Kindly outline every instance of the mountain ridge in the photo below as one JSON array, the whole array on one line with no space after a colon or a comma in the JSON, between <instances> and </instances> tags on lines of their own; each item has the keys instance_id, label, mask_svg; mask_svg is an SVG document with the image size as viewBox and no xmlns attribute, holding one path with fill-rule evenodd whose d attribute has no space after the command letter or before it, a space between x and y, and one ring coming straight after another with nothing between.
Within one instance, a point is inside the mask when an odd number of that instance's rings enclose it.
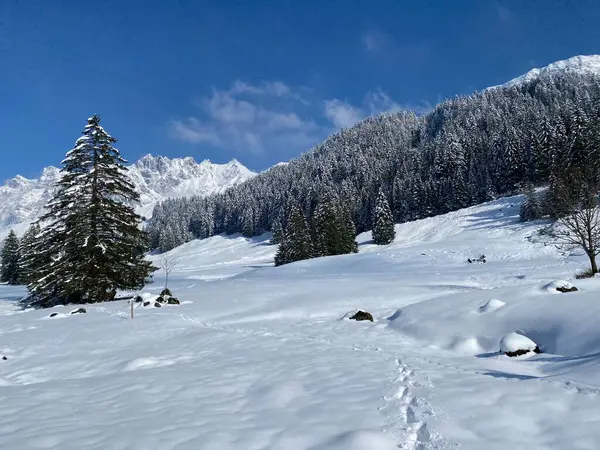
<instances>
[{"instance_id":1,"label":"mountain ridge","mask_svg":"<svg viewBox=\"0 0 600 450\"><path fill-rule=\"evenodd\" d=\"M147 154L129 166L128 174L140 194L140 203L136 210L141 216L149 217L155 204L168 198L185 197L196 195L204 196L221 192L257 175L235 159L223 164L216 164L207 159L198 163L193 157L171 158ZM37 218L52 195L55 184L60 178L60 169L54 166L48 166L43 169L39 178L28 178L18 175L5 181L0 187L0 238L7 234L8 230L12 228L21 235L32 221Z\"/></svg>"},{"instance_id":2,"label":"mountain ridge","mask_svg":"<svg viewBox=\"0 0 600 450\"><path fill-rule=\"evenodd\" d=\"M171 158L147 154L129 166L132 179L141 195L141 205L137 210L142 216L149 217L155 204L169 198L189 197L194 195L205 196L222 191L253 177L256 173L249 170L236 159L224 164L215 164L207 159L197 163L193 157ZM0 239L12 226L21 234L27 224L36 219L51 195L51 188L60 177L60 168L49 166L43 169L39 179L30 179L18 175L6 181L0 188ZM600 55L580 55L554 62L544 67L534 69L501 85L488 87L488 89L517 87L536 79L550 77L560 73L589 74L600 75ZM272 167L285 167L289 162L280 162Z\"/></svg>"},{"instance_id":3,"label":"mountain ridge","mask_svg":"<svg viewBox=\"0 0 600 450\"><path fill-rule=\"evenodd\" d=\"M489 87L485 89L505 88L517 86L541 78L550 77L556 74L561 73L595 74L600 75L600 55L577 55L563 60L559 60L542 67L532 69L527 72L500 85Z\"/></svg>"}]
</instances>

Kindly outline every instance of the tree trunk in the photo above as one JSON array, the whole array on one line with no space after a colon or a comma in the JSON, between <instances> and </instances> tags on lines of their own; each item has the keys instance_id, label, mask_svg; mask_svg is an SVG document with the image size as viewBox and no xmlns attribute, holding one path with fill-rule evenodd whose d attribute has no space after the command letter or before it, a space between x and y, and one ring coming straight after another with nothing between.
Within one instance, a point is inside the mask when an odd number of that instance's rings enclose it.
<instances>
[{"instance_id":1,"label":"tree trunk","mask_svg":"<svg viewBox=\"0 0 600 450\"><path fill-rule=\"evenodd\" d=\"M596 260L596 255L593 253L595 252L588 252L587 254L590 261L591 269L593 275L596 275L594 274L598 273L598 268Z\"/></svg>"}]
</instances>

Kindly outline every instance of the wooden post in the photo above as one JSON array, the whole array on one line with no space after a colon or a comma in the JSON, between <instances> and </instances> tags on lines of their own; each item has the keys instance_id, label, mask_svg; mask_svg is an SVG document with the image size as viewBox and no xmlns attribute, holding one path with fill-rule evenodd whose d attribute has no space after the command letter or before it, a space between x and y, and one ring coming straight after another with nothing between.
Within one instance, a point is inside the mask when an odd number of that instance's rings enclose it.
<instances>
[{"instance_id":1,"label":"wooden post","mask_svg":"<svg viewBox=\"0 0 600 450\"><path fill-rule=\"evenodd\" d=\"M133 319L134 317L134 298L133 296L130 300L130 318Z\"/></svg>"}]
</instances>

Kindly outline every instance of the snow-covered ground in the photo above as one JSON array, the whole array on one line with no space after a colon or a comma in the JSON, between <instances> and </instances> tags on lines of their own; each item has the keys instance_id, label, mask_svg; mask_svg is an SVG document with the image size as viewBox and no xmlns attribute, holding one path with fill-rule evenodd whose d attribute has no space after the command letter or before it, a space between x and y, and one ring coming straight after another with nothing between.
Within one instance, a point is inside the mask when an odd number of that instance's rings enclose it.
<instances>
[{"instance_id":1,"label":"snow-covered ground","mask_svg":"<svg viewBox=\"0 0 600 450\"><path fill-rule=\"evenodd\" d=\"M136 309L136 318L130 321L127 302L85 306L88 314L70 315L70 306L41 311L18 311L11 301L23 294L23 289L0 286L0 345L0 391L0 449L198 449L363 450L456 448L477 449L596 449L600 440L600 300L600 279L574 280L572 275L581 269L582 257L566 257L550 246L528 240L538 225L518 224L518 198L508 198L435 218L398 225L396 242L383 248L371 245L369 233L359 236L361 253L301 262L274 269L270 262L275 251L266 237L250 240L238 236L216 237L187 244L172 251L180 263L171 276L170 286L183 305ZM499 341L512 331L531 338L544 352L511 358L499 353ZM341 318L354 308L372 312L375 322L356 322ZM547 285L556 280L568 280L580 290L562 295ZM159 272L146 292L158 293L163 283ZM486 264L466 262L485 254Z\"/></svg>"}]
</instances>

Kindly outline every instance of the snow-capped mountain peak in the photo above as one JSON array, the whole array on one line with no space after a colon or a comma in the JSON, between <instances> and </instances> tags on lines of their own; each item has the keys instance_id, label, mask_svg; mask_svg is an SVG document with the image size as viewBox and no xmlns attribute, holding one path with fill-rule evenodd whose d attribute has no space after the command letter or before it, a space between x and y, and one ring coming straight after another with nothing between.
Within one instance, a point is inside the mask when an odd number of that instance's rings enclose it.
<instances>
[{"instance_id":1,"label":"snow-capped mountain peak","mask_svg":"<svg viewBox=\"0 0 600 450\"><path fill-rule=\"evenodd\" d=\"M557 61L541 68L535 68L524 74L509 81L502 85L493 87L508 87L517 86L524 83L529 82L535 79L551 76L560 73L595 74L600 75L600 55L578 55L565 60Z\"/></svg>"},{"instance_id":2,"label":"snow-capped mountain peak","mask_svg":"<svg viewBox=\"0 0 600 450\"><path fill-rule=\"evenodd\" d=\"M140 194L140 205L137 212L149 218L156 203L167 198L185 197L195 195L205 196L221 192L256 175L235 159L225 164L215 164L208 160L197 163L193 157L171 158L147 154L129 167L129 176ZM0 188L0 239L4 236L11 227L19 233L23 233L29 224L37 218L52 195L55 185L60 178L60 168L50 166L43 169L40 179L28 179L19 175L7 181Z\"/></svg>"}]
</instances>

